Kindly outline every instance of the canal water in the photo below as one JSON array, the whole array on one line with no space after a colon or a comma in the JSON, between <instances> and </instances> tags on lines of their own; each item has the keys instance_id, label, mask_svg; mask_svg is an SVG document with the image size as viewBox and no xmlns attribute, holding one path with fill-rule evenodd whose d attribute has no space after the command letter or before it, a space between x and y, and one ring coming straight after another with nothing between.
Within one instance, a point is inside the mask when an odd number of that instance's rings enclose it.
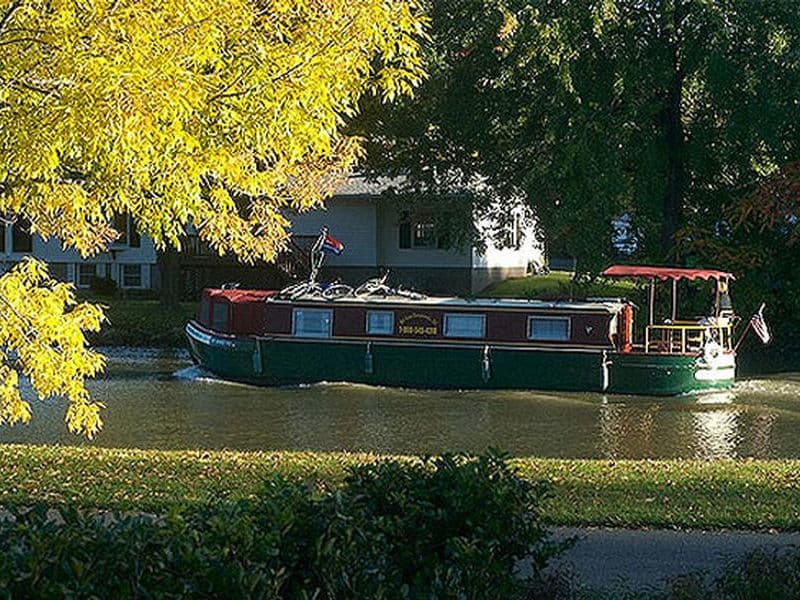
<instances>
[{"instance_id":1,"label":"canal water","mask_svg":"<svg viewBox=\"0 0 800 600\"><path fill-rule=\"evenodd\" d=\"M92 444L98 446L173 449L368 451L383 453L437 453L449 450L480 451L492 446L518 456L625 458L653 458L800 457L800 372L740 381L733 390L665 399L588 393L548 393L525 391L426 391L382 388L336 383L284 388L263 388L223 382L191 364L187 354L173 351L105 349L110 364L104 377L89 384L94 398L106 404L104 429L92 443L67 433L63 420L65 405L59 401L33 402L34 418L29 426L0 427L0 443L33 443Z\"/></svg>"}]
</instances>

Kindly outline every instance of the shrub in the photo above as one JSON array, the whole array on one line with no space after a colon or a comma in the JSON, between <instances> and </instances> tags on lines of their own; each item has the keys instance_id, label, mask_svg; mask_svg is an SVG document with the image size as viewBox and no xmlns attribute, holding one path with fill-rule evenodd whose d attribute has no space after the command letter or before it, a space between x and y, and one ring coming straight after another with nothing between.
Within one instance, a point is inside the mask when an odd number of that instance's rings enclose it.
<instances>
[{"instance_id":1,"label":"shrub","mask_svg":"<svg viewBox=\"0 0 800 600\"><path fill-rule=\"evenodd\" d=\"M787 599L800 599L800 549L795 547L770 550L760 549L753 552L743 559L729 563L720 577L714 582L712 591L704 597L756 600Z\"/></svg>"},{"instance_id":2,"label":"shrub","mask_svg":"<svg viewBox=\"0 0 800 600\"><path fill-rule=\"evenodd\" d=\"M531 560L536 574L559 548L546 543L547 535L539 519L538 506L546 491L541 485L521 479L498 454L490 453L475 459L462 455L448 455L407 464L390 461L352 467L341 491L322 500L320 514L325 521L320 528L322 548L331 549L318 557L322 588L333 597L380 597L400 590L402 596L421 597L507 598L518 591L519 579L514 577L515 566L523 558Z\"/></svg>"},{"instance_id":3,"label":"shrub","mask_svg":"<svg viewBox=\"0 0 800 600\"><path fill-rule=\"evenodd\" d=\"M536 509L545 491L540 485L519 478L500 455L492 453L476 458L461 455L405 462L387 461L352 468L342 487L320 494L305 484L284 479L268 480L255 498L234 503L220 502L174 514L158 515L88 512L66 507L56 511L43 505L13 511L14 518L0 521L0 597L92 597L137 598L141 597L344 598L510 598L523 591L514 571L521 559L532 560L536 573L561 547L549 543Z\"/></svg>"},{"instance_id":4,"label":"shrub","mask_svg":"<svg viewBox=\"0 0 800 600\"><path fill-rule=\"evenodd\" d=\"M105 296L112 296L116 294L118 287L116 282L108 276L102 277L92 276L89 284L90 290L93 294Z\"/></svg>"}]
</instances>

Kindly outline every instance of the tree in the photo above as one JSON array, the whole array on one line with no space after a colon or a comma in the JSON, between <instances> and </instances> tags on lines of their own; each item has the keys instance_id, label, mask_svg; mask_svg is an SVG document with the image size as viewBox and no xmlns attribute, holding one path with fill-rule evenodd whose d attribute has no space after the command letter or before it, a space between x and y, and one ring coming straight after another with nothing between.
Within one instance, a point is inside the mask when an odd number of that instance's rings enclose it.
<instances>
[{"instance_id":1,"label":"tree","mask_svg":"<svg viewBox=\"0 0 800 600\"><path fill-rule=\"evenodd\" d=\"M219 253L234 253L243 261L272 260L284 245L289 224L282 209L306 210L319 205L361 153L358 139L342 133L344 119L355 114L360 96L374 92L386 102L408 92L424 76L418 45L426 23L415 0L145 0L0 0L0 213L30 221L32 233L60 239L86 256L104 249L118 234L111 225L115 215L130 214L139 233L152 237L159 247L180 246L180 237L190 224ZM11 314L19 314L12 331L0 329L4 382L0 419L12 422L28 419L29 411L16 393L16 371L31 377L40 396L66 392L70 401L69 428L92 435L100 425L98 410L82 390L82 377L95 373L99 358L78 351L86 346L82 331L96 326L97 309L74 304L66 289L48 280L42 267L28 262L19 273L5 276L2 299ZM57 338L64 358L75 355L75 365L61 366L75 375L68 382L34 356L21 351L29 343L20 332L30 329L46 345L58 333L26 312L26 295L36 288L61 303L62 317L76 321L67 338ZM12 364L9 341L19 340L16 361Z\"/></svg>"},{"instance_id":2,"label":"tree","mask_svg":"<svg viewBox=\"0 0 800 600\"><path fill-rule=\"evenodd\" d=\"M613 259L612 220L628 213L640 234L640 259L674 262L680 255L675 236L688 222L711 232L725 215L725 206L755 189L767 176L800 157L796 100L800 82L800 6L795 2L672 0L533 0L444 0L431 4L432 33L430 78L414 98L395 107L368 106L358 127L368 138L368 163L373 171L409 174L412 180L482 180L495 196L522 197L532 206L547 237L561 242L586 271L596 270Z\"/></svg>"}]
</instances>

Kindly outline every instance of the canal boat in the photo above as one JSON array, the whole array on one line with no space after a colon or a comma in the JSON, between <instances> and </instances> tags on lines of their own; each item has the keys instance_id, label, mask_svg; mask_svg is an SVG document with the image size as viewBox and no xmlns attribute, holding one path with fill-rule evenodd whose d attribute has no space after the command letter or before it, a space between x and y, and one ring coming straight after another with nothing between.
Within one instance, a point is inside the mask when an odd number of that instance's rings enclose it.
<instances>
[{"instance_id":1,"label":"canal boat","mask_svg":"<svg viewBox=\"0 0 800 600\"><path fill-rule=\"evenodd\" d=\"M563 391L590 391L625 394L670 395L727 387L734 383L736 366L733 329L737 319L731 310L728 287L734 275L718 270L631 266L612 266L603 273L605 277L642 279L649 284L648 318L640 340L634 340L636 305L623 298L551 301L516 299L431 297L387 286L385 277L357 287L318 284L315 277L284 290L204 289L197 318L185 327L193 358L204 367L224 379L262 385L292 385L326 381L423 388L482 389L525 389ZM706 316L681 320L676 313L678 281L700 279L714 281L713 307ZM656 283L672 284L672 312L664 319L656 320Z\"/></svg>"}]
</instances>

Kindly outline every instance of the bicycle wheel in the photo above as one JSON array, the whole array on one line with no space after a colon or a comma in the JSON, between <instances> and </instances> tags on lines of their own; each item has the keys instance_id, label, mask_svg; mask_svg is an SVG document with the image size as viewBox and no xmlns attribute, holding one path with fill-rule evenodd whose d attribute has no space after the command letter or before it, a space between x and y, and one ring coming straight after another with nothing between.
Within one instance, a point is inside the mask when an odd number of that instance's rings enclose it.
<instances>
[{"instance_id":1,"label":"bicycle wheel","mask_svg":"<svg viewBox=\"0 0 800 600\"><path fill-rule=\"evenodd\" d=\"M295 292L302 289L303 291L308 286L308 282L300 282L288 286L280 290L276 295L278 298L285 299L291 298Z\"/></svg>"},{"instance_id":2,"label":"bicycle wheel","mask_svg":"<svg viewBox=\"0 0 800 600\"><path fill-rule=\"evenodd\" d=\"M370 295L374 293L375 287L370 281L364 283L357 287L354 291L354 296L366 296Z\"/></svg>"},{"instance_id":3,"label":"bicycle wheel","mask_svg":"<svg viewBox=\"0 0 800 600\"><path fill-rule=\"evenodd\" d=\"M295 300L307 294L312 290L313 286L307 282L296 285L288 294L289 300Z\"/></svg>"},{"instance_id":4,"label":"bicycle wheel","mask_svg":"<svg viewBox=\"0 0 800 600\"><path fill-rule=\"evenodd\" d=\"M331 300L348 296L353 295L354 291L351 286L344 284L335 284L328 287L322 292L322 296L326 299Z\"/></svg>"},{"instance_id":5,"label":"bicycle wheel","mask_svg":"<svg viewBox=\"0 0 800 600\"><path fill-rule=\"evenodd\" d=\"M422 300L426 298L426 295L412 290L405 290L399 287L395 292L396 295L413 300Z\"/></svg>"}]
</instances>

